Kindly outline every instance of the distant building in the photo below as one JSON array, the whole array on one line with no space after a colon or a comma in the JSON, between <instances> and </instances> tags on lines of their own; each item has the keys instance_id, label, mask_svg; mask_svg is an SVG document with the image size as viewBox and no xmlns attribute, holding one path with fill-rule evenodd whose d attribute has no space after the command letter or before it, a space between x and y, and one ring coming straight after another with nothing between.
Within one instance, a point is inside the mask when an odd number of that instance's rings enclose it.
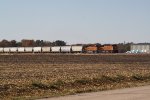
<instances>
[{"instance_id":1,"label":"distant building","mask_svg":"<svg viewBox=\"0 0 150 100\"><path fill-rule=\"evenodd\" d=\"M132 44L131 47L131 52L134 53L150 53L150 44Z\"/></svg>"},{"instance_id":2,"label":"distant building","mask_svg":"<svg viewBox=\"0 0 150 100\"><path fill-rule=\"evenodd\" d=\"M22 46L25 47L33 47L34 45L34 40L29 40L23 39L22 42Z\"/></svg>"}]
</instances>

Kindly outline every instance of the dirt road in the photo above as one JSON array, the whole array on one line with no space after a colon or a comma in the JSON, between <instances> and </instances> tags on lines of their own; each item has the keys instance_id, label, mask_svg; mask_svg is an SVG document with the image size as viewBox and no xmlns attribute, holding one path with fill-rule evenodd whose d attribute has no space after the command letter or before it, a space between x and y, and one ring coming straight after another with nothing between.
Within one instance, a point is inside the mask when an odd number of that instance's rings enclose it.
<instances>
[{"instance_id":1,"label":"dirt road","mask_svg":"<svg viewBox=\"0 0 150 100\"><path fill-rule=\"evenodd\" d=\"M123 89L113 90L100 92L92 93L79 94L75 95L68 96L55 98L45 99L40 99L43 100L150 100L150 86L143 86L145 87L129 88Z\"/></svg>"}]
</instances>

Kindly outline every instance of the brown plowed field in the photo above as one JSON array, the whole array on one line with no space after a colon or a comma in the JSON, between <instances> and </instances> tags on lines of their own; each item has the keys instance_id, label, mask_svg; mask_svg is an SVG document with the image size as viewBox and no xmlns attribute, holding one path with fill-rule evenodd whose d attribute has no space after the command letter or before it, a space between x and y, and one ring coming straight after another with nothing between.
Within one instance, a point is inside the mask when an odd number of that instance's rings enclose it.
<instances>
[{"instance_id":1,"label":"brown plowed field","mask_svg":"<svg viewBox=\"0 0 150 100\"><path fill-rule=\"evenodd\" d=\"M90 54L51 54L10 54L0 55L0 56L0 100L22 100L26 99L26 100L38 98L43 97L48 97L65 95L85 92L98 91L114 89L119 88L131 87L136 86L145 85L150 83L150 55L143 54L141 55L137 55L115 54L98 54L94 55Z\"/></svg>"}]
</instances>

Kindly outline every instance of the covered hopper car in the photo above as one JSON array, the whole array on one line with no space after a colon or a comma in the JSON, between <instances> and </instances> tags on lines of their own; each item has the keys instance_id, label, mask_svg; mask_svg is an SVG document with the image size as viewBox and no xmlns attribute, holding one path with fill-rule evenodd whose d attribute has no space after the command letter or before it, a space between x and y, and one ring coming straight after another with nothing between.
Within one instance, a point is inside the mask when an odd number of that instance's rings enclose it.
<instances>
[{"instance_id":1,"label":"covered hopper car","mask_svg":"<svg viewBox=\"0 0 150 100\"><path fill-rule=\"evenodd\" d=\"M71 52L74 53L82 53L83 51L83 46L72 46L71 48Z\"/></svg>"},{"instance_id":2,"label":"covered hopper car","mask_svg":"<svg viewBox=\"0 0 150 100\"><path fill-rule=\"evenodd\" d=\"M25 48L23 47L18 47L18 53L24 53L25 52Z\"/></svg>"}]
</instances>

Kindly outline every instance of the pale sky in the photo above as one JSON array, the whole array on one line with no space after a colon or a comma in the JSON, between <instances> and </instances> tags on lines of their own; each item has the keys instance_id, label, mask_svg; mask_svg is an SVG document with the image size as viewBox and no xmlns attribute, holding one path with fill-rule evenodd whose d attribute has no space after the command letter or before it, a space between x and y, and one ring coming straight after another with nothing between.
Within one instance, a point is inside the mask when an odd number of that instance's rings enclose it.
<instances>
[{"instance_id":1,"label":"pale sky","mask_svg":"<svg viewBox=\"0 0 150 100\"><path fill-rule=\"evenodd\" d=\"M65 40L68 44L75 43L112 43L125 42L123 41L130 42L150 42L150 0L0 0L0 40L5 39L10 40L14 39L19 41L22 39L37 39L53 41L58 40Z\"/></svg>"}]
</instances>

